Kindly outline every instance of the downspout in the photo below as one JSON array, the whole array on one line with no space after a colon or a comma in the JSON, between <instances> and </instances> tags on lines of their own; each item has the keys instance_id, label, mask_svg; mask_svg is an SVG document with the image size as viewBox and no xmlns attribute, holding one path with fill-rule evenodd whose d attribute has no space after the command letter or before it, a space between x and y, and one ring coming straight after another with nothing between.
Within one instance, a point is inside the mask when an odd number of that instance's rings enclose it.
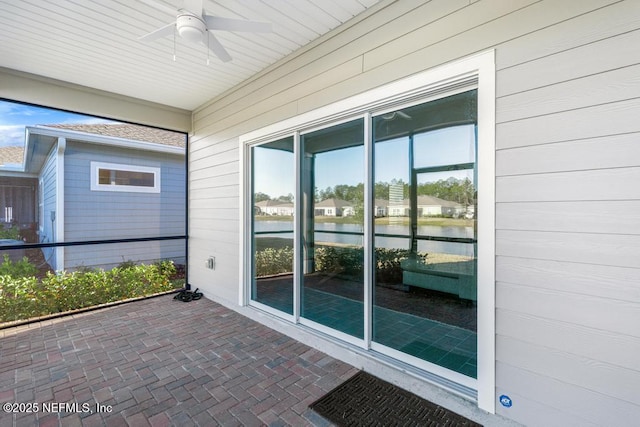
<instances>
[{"instance_id":1,"label":"downspout","mask_svg":"<svg viewBox=\"0 0 640 427\"><path fill-rule=\"evenodd\" d=\"M66 146L66 138L62 137L59 137L57 146L56 169L56 195L55 232L55 242L60 243L65 241L64 218L65 220L64 203L65 198L64 196L65 178L64 157ZM64 256L65 247L56 247L56 271L61 271L65 269Z\"/></svg>"}]
</instances>

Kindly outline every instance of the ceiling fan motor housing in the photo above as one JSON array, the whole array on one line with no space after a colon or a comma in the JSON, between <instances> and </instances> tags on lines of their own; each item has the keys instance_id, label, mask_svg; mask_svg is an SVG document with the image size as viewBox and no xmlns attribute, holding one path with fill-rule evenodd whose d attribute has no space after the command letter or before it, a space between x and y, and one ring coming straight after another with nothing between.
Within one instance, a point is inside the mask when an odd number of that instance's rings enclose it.
<instances>
[{"instance_id":1,"label":"ceiling fan motor housing","mask_svg":"<svg viewBox=\"0 0 640 427\"><path fill-rule=\"evenodd\" d=\"M177 15L176 25L179 35L188 41L194 43L201 42L203 39L203 35L206 30L206 25L200 17L187 13Z\"/></svg>"}]
</instances>

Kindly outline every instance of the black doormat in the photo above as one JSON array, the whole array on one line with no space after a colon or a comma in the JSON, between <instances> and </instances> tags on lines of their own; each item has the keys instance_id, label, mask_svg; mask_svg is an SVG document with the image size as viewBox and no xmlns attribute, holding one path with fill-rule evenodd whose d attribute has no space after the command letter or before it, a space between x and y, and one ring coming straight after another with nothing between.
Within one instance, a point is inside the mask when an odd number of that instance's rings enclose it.
<instances>
[{"instance_id":1,"label":"black doormat","mask_svg":"<svg viewBox=\"0 0 640 427\"><path fill-rule=\"evenodd\" d=\"M312 404L309 407L338 426L430 426L434 427L443 426L451 427L456 426L482 427L481 425L422 398L362 371L352 377Z\"/></svg>"}]
</instances>

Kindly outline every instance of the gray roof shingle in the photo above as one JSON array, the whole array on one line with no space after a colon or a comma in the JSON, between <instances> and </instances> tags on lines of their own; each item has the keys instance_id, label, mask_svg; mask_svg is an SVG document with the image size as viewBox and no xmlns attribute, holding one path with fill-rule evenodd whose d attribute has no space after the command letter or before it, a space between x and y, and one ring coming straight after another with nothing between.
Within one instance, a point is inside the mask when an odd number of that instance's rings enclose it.
<instances>
[{"instance_id":1,"label":"gray roof shingle","mask_svg":"<svg viewBox=\"0 0 640 427\"><path fill-rule=\"evenodd\" d=\"M0 148L0 166L4 166L10 164L22 164L23 160L24 152L24 147L20 146L4 146Z\"/></svg>"},{"instance_id":2,"label":"gray roof shingle","mask_svg":"<svg viewBox=\"0 0 640 427\"><path fill-rule=\"evenodd\" d=\"M153 128L145 126L121 123L101 123L99 124L50 124L42 125L51 128L56 128L86 133L126 139L144 142L150 142L165 145L183 148L185 147L186 135L182 133Z\"/></svg>"}]
</instances>

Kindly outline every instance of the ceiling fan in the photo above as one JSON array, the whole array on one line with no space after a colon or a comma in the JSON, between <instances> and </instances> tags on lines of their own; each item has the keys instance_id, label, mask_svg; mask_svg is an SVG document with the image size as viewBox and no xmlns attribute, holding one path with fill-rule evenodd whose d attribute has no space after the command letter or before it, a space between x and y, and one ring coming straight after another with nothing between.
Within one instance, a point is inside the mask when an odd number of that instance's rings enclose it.
<instances>
[{"instance_id":1,"label":"ceiling fan","mask_svg":"<svg viewBox=\"0 0 640 427\"><path fill-rule=\"evenodd\" d=\"M248 32L272 32L271 23L233 19L207 15L203 9L203 0L184 0L183 7L176 10L154 0L140 0L145 4L167 13L176 15L175 21L139 38L139 40L150 41L176 33L190 43L204 43L221 61L227 62L233 58L213 34L213 30Z\"/></svg>"},{"instance_id":2,"label":"ceiling fan","mask_svg":"<svg viewBox=\"0 0 640 427\"><path fill-rule=\"evenodd\" d=\"M386 114L384 114L381 116L383 120L389 121L394 120L398 117L402 118L406 120L412 120L412 117L406 113L400 110L399 110Z\"/></svg>"}]
</instances>

